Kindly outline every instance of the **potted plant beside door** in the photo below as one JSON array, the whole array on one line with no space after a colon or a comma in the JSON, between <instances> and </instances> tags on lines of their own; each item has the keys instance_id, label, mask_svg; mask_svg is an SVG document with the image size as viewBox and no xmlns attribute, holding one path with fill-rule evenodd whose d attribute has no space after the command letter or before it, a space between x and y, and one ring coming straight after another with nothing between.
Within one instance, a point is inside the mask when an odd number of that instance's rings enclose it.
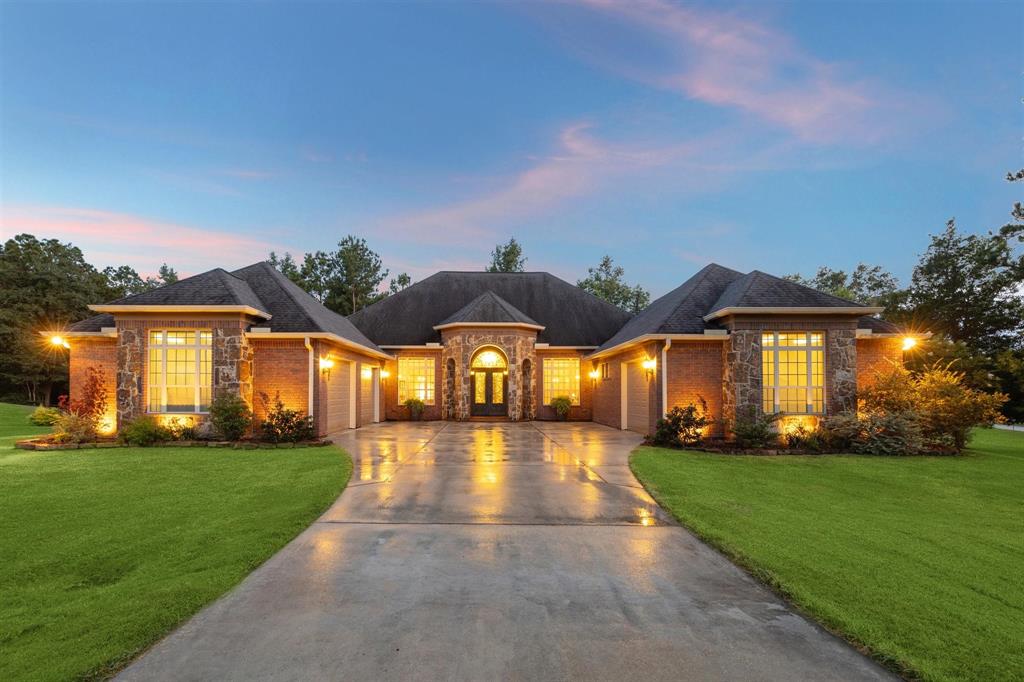
<instances>
[{"instance_id":1,"label":"potted plant beside door","mask_svg":"<svg viewBox=\"0 0 1024 682\"><path fill-rule=\"evenodd\" d=\"M404 402L404 406L409 410L410 418L413 420L417 421L421 420L425 405L423 401L414 397L413 398L409 398Z\"/></svg>"},{"instance_id":2,"label":"potted plant beside door","mask_svg":"<svg viewBox=\"0 0 1024 682\"><path fill-rule=\"evenodd\" d=\"M557 396L551 400L551 406L554 410L559 421L566 421L570 411L572 403L571 399L567 396Z\"/></svg>"}]
</instances>

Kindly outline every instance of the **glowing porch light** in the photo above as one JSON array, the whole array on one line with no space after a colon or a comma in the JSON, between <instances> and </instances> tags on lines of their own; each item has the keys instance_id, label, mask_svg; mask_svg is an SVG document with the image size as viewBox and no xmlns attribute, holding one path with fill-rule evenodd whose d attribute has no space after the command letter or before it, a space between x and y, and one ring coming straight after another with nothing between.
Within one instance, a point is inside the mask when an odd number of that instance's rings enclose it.
<instances>
[{"instance_id":1,"label":"glowing porch light","mask_svg":"<svg viewBox=\"0 0 1024 682\"><path fill-rule=\"evenodd\" d=\"M914 348L917 344L917 339L911 336L903 337L902 348L904 351L908 351Z\"/></svg>"},{"instance_id":2,"label":"glowing porch light","mask_svg":"<svg viewBox=\"0 0 1024 682\"><path fill-rule=\"evenodd\" d=\"M380 376L382 379L386 379L390 377L390 372L387 370L381 370L380 372Z\"/></svg>"},{"instance_id":3,"label":"glowing porch light","mask_svg":"<svg viewBox=\"0 0 1024 682\"><path fill-rule=\"evenodd\" d=\"M55 347L62 347L66 349L70 349L70 346L67 340L63 337L59 335L50 336L49 343Z\"/></svg>"},{"instance_id":4,"label":"glowing porch light","mask_svg":"<svg viewBox=\"0 0 1024 682\"><path fill-rule=\"evenodd\" d=\"M368 367L363 367L361 371L361 377L364 379L371 379L373 375L373 369Z\"/></svg>"},{"instance_id":5,"label":"glowing porch light","mask_svg":"<svg viewBox=\"0 0 1024 682\"><path fill-rule=\"evenodd\" d=\"M654 371L657 367L657 363L656 359L651 358L643 361L642 364L643 369L649 371Z\"/></svg>"},{"instance_id":6,"label":"glowing porch light","mask_svg":"<svg viewBox=\"0 0 1024 682\"><path fill-rule=\"evenodd\" d=\"M327 357L323 357L319 359L319 368L322 370L331 370L334 366L334 362L332 358Z\"/></svg>"},{"instance_id":7,"label":"glowing porch light","mask_svg":"<svg viewBox=\"0 0 1024 682\"><path fill-rule=\"evenodd\" d=\"M596 380L600 377L600 372L597 370L593 370L588 373L588 377L592 380Z\"/></svg>"}]
</instances>

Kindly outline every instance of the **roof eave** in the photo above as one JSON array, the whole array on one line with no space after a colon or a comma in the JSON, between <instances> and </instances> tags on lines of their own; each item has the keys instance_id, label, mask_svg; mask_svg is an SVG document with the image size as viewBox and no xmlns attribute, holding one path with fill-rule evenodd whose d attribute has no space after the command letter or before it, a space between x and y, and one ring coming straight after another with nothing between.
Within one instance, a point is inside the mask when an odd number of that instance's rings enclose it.
<instances>
[{"instance_id":1,"label":"roof eave","mask_svg":"<svg viewBox=\"0 0 1024 682\"><path fill-rule=\"evenodd\" d=\"M746 306L734 306L720 309L703 317L703 321L710 321L731 315L749 315L753 314L784 315L853 315L862 316L880 313L884 311L884 307L854 306L817 306L813 307L807 306L798 307Z\"/></svg>"},{"instance_id":2,"label":"roof eave","mask_svg":"<svg viewBox=\"0 0 1024 682\"><path fill-rule=\"evenodd\" d=\"M96 312L114 314L145 313L239 313L261 318L268 320L272 318L271 314L248 305L182 305L144 304L136 305L102 304L100 305L88 305L89 309Z\"/></svg>"},{"instance_id":3,"label":"roof eave","mask_svg":"<svg viewBox=\"0 0 1024 682\"><path fill-rule=\"evenodd\" d=\"M394 360L395 356L350 340L330 332L250 332L245 332L246 339L264 339L268 338L281 339L300 339L311 338L328 340L369 355L383 359Z\"/></svg>"},{"instance_id":4,"label":"roof eave","mask_svg":"<svg viewBox=\"0 0 1024 682\"><path fill-rule=\"evenodd\" d=\"M676 333L646 334L638 336L605 349L597 351L585 357L585 359L593 360L627 350L632 347L652 341L725 341L729 339L728 331L724 330L708 330L703 333Z\"/></svg>"}]
</instances>

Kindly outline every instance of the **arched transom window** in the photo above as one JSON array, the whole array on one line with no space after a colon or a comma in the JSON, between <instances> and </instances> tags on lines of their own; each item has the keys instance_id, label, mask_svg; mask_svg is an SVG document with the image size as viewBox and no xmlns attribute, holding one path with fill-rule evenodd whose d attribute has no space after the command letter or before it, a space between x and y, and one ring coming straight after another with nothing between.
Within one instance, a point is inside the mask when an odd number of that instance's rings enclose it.
<instances>
[{"instance_id":1,"label":"arched transom window","mask_svg":"<svg viewBox=\"0 0 1024 682\"><path fill-rule=\"evenodd\" d=\"M473 358L471 366L474 369L507 369L507 362L503 354L494 349L484 349L476 353Z\"/></svg>"}]
</instances>

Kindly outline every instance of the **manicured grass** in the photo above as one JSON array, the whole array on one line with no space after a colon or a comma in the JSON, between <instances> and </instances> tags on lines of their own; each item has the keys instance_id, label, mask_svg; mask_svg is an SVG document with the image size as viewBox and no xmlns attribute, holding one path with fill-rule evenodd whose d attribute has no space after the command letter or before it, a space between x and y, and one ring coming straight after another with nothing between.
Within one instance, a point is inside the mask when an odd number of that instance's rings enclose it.
<instances>
[{"instance_id":1,"label":"manicured grass","mask_svg":"<svg viewBox=\"0 0 1024 682\"><path fill-rule=\"evenodd\" d=\"M632 469L656 499L688 527L836 631L867 647L876 657L909 675L931 680L1019 680L1024 673L1024 433L980 429L967 456L894 458L855 456L734 456L640 447L631 458Z\"/></svg>"},{"instance_id":2,"label":"manicured grass","mask_svg":"<svg viewBox=\"0 0 1024 682\"><path fill-rule=\"evenodd\" d=\"M25 409L0 403L0 511L0 680L54 680L106 677L210 601L229 589L306 527L336 498L348 480L352 463L346 454L335 447L270 450L239 450L204 448L98 449L43 452L12 450L13 436L33 433L21 423Z\"/></svg>"}]
</instances>

